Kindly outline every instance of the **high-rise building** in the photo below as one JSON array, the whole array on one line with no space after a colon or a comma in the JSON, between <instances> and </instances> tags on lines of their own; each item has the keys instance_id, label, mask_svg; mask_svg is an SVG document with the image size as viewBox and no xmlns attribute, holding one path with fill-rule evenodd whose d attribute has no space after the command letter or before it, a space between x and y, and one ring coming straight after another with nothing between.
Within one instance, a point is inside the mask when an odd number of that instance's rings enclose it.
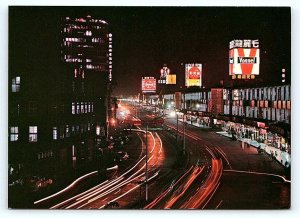
<instances>
[{"instance_id":1,"label":"high-rise building","mask_svg":"<svg viewBox=\"0 0 300 218\"><path fill-rule=\"evenodd\" d=\"M24 24L18 26L18 9L13 6L10 10L10 20L9 27L10 31L9 56L9 124L8 128L9 178L11 183L23 176L35 176L40 178L51 177L55 183L59 177L63 177L70 173L70 177L84 171L89 164L95 166L97 148L100 138L106 136L106 128L108 117L107 103L110 98L110 81L112 77L112 38L107 22L87 16L86 18L71 18L67 17L61 18L45 19L45 23L33 24L36 17L28 15L24 19ZM40 31L45 27L49 28L45 33L33 37L32 33Z\"/></svg>"},{"instance_id":2,"label":"high-rise building","mask_svg":"<svg viewBox=\"0 0 300 218\"><path fill-rule=\"evenodd\" d=\"M112 67L112 65L108 63L112 62L112 35L109 31L108 24L107 22L99 19L93 19L90 15L85 18L76 18L64 17L62 24L62 35L63 39L62 48L63 61L75 67L80 67L86 70L106 74Z\"/></svg>"}]
</instances>

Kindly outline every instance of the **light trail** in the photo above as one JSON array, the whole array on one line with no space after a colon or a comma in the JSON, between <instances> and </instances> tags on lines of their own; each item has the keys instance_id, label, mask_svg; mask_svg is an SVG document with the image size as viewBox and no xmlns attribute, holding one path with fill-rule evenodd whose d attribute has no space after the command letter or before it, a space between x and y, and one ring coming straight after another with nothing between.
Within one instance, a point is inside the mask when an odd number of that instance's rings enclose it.
<instances>
[{"instance_id":1,"label":"light trail","mask_svg":"<svg viewBox=\"0 0 300 218\"><path fill-rule=\"evenodd\" d=\"M92 172L87 174L80 177L73 182L68 186L60 191L49 196L34 202L34 204L37 204L50 199L59 195L69 190L70 189L76 184L80 181L87 177L98 173L98 171L94 171Z\"/></svg>"},{"instance_id":2,"label":"light trail","mask_svg":"<svg viewBox=\"0 0 300 218\"><path fill-rule=\"evenodd\" d=\"M69 208L76 206L81 203L87 200L88 200L87 203L84 204L77 208L78 209L79 209L101 198L109 194L117 189L122 187L128 184L139 177L143 175L145 173L143 173L136 177L132 179L132 178L142 170L145 168L146 164L144 164L139 170L134 173L129 177L125 180L118 184L117 185L101 194L100 193L105 190L99 190L98 192L94 193L91 195L87 196L83 199L67 207L67 209L71 209ZM153 158L153 154L148 160L149 161ZM114 185L120 181L118 181L111 185L110 186ZM98 195L97 197L93 197L96 195Z\"/></svg>"},{"instance_id":3,"label":"light trail","mask_svg":"<svg viewBox=\"0 0 300 218\"><path fill-rule=\"evenodd\" d=\"M146 174L145 172L138 174L145 168L146 164L145 162L141 167L137 167L145 160L145 154L137 163L127 170L121 175L111 181L106 181L84 192L70 198L58 204L57 204L50 208L53 209L64 207L66 205L65 209L76 208L82 208L106 196L107 196L106 200L111 197L106 195L114 195L121 194L116 198L118 199L124 196L134 190L134 189L129 190L122 194L123 190L125 191L124 187L128 187L132 182ZM153 163L153 157L158 158L160 153L162 152L162 141L156 132L154 137L153 132L149 132L150 141L148 140L149 144L153 146L149 153L150 158L146 161L151 164L153 168L158 161L158 159ZM143 130L132 129L132 131L136 132L147 133ZM142 138L138 135L142 142L142 150L141 155L143 152L143 146L144 144ZM158 172L148 179L148 181L158 175ZM157 140L160 146L161 147L157 148ZM151 173L152 169L149 169ZM111 168L110 170L115 169ZM72 201L76 201L72 203ZM132 173L130 172L135 171ZM112 200L108 201L111 202Z\"/></svg>"},{"instance_id":4,"label":"light trail","mask_svg":"<svg viewBox=\"0 0 300 218\"><path fill-rule=\"evenodd\" d=\"M78 197L80 197L80 199L84 198L80 196L82 196L88 193L88 192L95 193L96 189L98 188L99 191L99 186L103 185L104 183L102 183L86 191L68 199L62 202L51 207L50 209L54 209L58 208L63 205L77 198ZM105 183L107 182L109 182L106 186L112 183L114 184L115 182L129 173L143 160L144 160L145 156L144 156L133 166L127 171L120 176L114 180L110 181L106 180ZM72 187L74 185L81 179L86 176L81 177L73 182L72 184L63 190L53 195L47 197L36 202L39 203L43 200L44 201L54 197L66 191ZM107 169L111 169L113 168L109 168ZM143 132L143 131L144 130L140 131ZM87 175L89 175L88 173Z\"/></svg>"},{"instance_id":5,"label":"light trail","mask_svg":"<svg viewBox=\"0 0 300 218\"><path fill-rule=\"evenodd\" d=\"M215 187L213 192L210 196L210 197L206 202L202 208L203 210L205 208L208 203L209 203L211 199L214 195L220 184L220 182L219 182L216 187Z\"/></svg>"},{"instance_id":6,"label":"light trail","mask_svg":"<svg viewBox=\"0 0 300 218\"><path fill-rule=\"evenodd\" d=\"M95 189L99 187L109 181L107 180L98 185L89 189L86 191L74 196L73 197L66 200L62 202L51 207L50 209L56 209L73 200L89 192L94 190Z\"/></svg>"},{"instance_id":7,"label":"light trail","mask_svg":"<svg viewBox=\"0 0 300 218\"><path fill-rule=\"evenodd\" d=\"M156 135L160 142L160 148L158 152L158 154L160 154L162 150L162 141L160 137L156 131Z\"/></svg>"},{"instance_id":8,"label":"light trail","mask_svg":"<svg viewBox=\"0 0 300 218\"><path fill-rule=\"evenodd\" d=\"M231 172L244 173L251 174L260 175L264 175L277 177L282 179L284 182L291 183L291 181L286 179L286 178L280 175L268 173L256 172L245 171L237 170L224 170L224 172Z\"/></svg>"},{"instance_id":9,"label":"light trail","mask_svg":"<svg viewBox=\"0 0 300 218\"><path fill-rule=\"evenodd\" d=\"M230 168L231 170L232 168L227 157L227 156L221 148L217 146L218 147L214 147L219 153L219 155L220 153Z\"/></svg>"},{"instance_id":10,"label":"light trail","mask_svg":"<svg viewBox=\"0 0 300 218\"><path fill-rule=\"evenodd\" d=\"M171 191L169 187L168 189L164 191L161 195L152 201L151 203L144 207L144 209L149 209L153 208L156 204L160 202L162 199L163 198ZM184 174L173 184L173 188L174 187L193 169L193 166L192 166L187 170L186 170Z\"/></svg>"},{"instance_id":11,"label":"light trail","mask_svg":"<svg viewBox=\"0 0 300 218\"><path fill-rule=\"evenodd\" d=\"M90 198L94 196L111 187L119 182L122 178L120 176L119 178L108 184L104 187L102 187L98 189L93 191L94 192L89 193L84 196L80 197L77 200L76 198L76 202L66 207L66 209L68 209L76 206Z\"/></svg>"},{"instance_id":12,"label":"light trail","mask_svg":"<svg viewBox=\"0 0 300 218\"><path fill-rule=\"evenodd\" d=\"M200 187L199 191L194 194L190 199L190 200L185 202L184 204L180 206L180 209L192 209L199 208L203 204L202 208L210 201L211 197L215 192L217 190L218 186L222 173L223 168L222 161L221 159L212 159L212 167L211 171L209 175L206 179L204 184Z\"/></svg>"},{"instance_id":13,"label":"light trail","mask_svg":"<svg viewBox=\"0 0 300 218\"><path fill-rule=\"evenodd\" d=\"M218 209L222 203L224 201L222 200L221 200L218 205L217 205L215 209Z\"/></svg>"},{"instance_id":14,"label":"light trail","mask_svg":"<svg viewBox=\"0 0 300 218\"><path fill-rule=\"evenodd\" d=\"M132 188L123 194L112 200L109 202L113 202L118 200L125 196L137 188L141 186L141 184L137 185ZM149 181L156 177L156 175L157 177L159 173L157 171L153 176L148 179L148 181ZM104 205L99 208L100 209L101 209L105 207L105 205Z\"/></svg>"},{"instance_id":15,"label":"light trail","mask_svg":"<svg viewBox=\"0 0 300 218\"><path fill-rule=\"evenodd\" d=\"M174 197L171 198L169 202L168 201L164 207L164 209L168 209L172 207L186 192L191 185L195 180L201 173L203 171L204 167L196 167L192 173L189 177L187 182L184 185L182 191L180 191L180 193Z\"/></svg>"}]
</instances>

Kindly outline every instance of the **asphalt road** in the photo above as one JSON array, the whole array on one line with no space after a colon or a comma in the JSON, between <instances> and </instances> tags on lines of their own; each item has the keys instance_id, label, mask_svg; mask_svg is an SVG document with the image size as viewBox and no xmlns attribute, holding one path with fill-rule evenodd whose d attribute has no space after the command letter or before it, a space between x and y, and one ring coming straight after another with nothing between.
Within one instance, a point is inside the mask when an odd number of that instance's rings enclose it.
<instances>
[{"instance_id":1,"label":"asphalt road","mask_svg":"<svg viewBox=\"0 0 300 218\"><path fill-rule=\"evenodd\" d=\"M285 176L285 172L284 167L275 160L271 159L267 154L259 154L255 148L245 146L244 150L239 141L233 141L230 139L216 134L213 130L207 129L202 129L186 124L186 133L194 137L186 137L195 142L188 142L187 146L191 151L191 159L198 159L198 154L193 152L204 146L217 149L223 153L223 158L224 168L220 184L218 188L204 209L271 209L290 208L290 183L283 180L280 176ZM166 119L166 125L176 128L176 119ZM179 129L182 129L183 123L179 122ZM196 158L192 156L197 156Z\"/></svg>"}]
</instances>

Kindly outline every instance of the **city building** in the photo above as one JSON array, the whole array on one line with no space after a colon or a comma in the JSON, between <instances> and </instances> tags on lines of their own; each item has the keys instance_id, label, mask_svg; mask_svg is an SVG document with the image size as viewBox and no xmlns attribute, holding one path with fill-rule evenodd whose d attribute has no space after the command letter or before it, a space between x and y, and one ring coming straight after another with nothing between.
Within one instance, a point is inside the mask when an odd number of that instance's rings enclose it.
<instances>
[{"instance_id":1,"label":"city building","mask_svg":"<svg viewBox=\"0 0 300 218\"><path fill-rule=\"evenodd\" d=\"M40 178L49 177L55 180L68 175L73 176L86 169L89 165L93 167L100 139L106 136L106 130L110 112L107 107L111 102L110 98L112 74L112 36L107 22L87 16L86 18L74 18L66 17L55 20L47 20L45 25L54 26L46 35L24 41L33 32L41 29L41 27L32 25L21 33L12 28L16 21L13 17L10 22L10 32L14 37L10 37L10 48L9 79L9 124L8 128L9 178L11 182L25 176L35 176ZM17 44L23 45L27 43L32 43L33 48L28 50L16 49ZM17 58L24 55L22 62ZM49 43L49 50L45 42Z\"/></svg>"},{"instance_id":2,"label":"city building","mask_svg":"<svg viewBox=\"0 0 300 218\"><path fill-rule=\"evenodd\" d=\"M248 138L260 142L264 142L288 153L291 153L291 130L290 126L291 122L291 86L288 84L270 86L242 88L219 88L203 89L197 92L191 91L169 93L162 95L163 99L158 106L166 110L178 110L179 120L184 118L186 122L201 127L210 127L215 124L220 127L225 131L230 132L234 130L239 136Z\"/></svg>"}]
</instances>

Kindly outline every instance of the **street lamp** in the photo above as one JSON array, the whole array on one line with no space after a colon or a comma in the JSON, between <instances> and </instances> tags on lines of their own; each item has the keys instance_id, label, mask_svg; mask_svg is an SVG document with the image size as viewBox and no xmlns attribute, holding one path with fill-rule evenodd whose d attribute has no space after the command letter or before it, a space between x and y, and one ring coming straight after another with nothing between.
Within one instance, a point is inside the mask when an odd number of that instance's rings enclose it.
<instances>
[{"instance_id":1,"label":"street lamp","mask_svg":"<svg viewBox=\"0 0 300 218\"><path fill-rule=\"evenodd\" d=\"M146 161L146 165L145 180L145 199L147 203L148 199L148 128L149 122L152 122L156 120L165 116L163 113L162 115L151 120L148 120L148 121L140 119L142 122L146 123L146 144L145 142L146 146L146 158L145 156Z\"/></svg>"},{"instance_id":2,"label":"street lamp","mask_svg":"<svg viewBox=\"0 0 300 218\"><path fill-rule=\"evenodd\" d=\"M148 200L148 141L147 137L148 133L148 126L150 121L146 122L147 125L146 126L146 168L145 183L145 199L147 203ZM164 117L164 114L162 114L162 115L151 120L152 122L160 118Z\"/></svg>"},{"instance_id":3,"label":"street lamp","mask_svg":"<svg viewBox=\"0 0 300 218\"><path fill-rule=\"evenodd\" d=\"M179 133L178 124L179 119L178 121L179 117L179 113L177 110L176 115L176 141L178 144L178 137Z\"/></svg>"},{"instance_id":4,"label":"street lamp","mask_svg":"<svg viewBox=\"0 0 300 218\"><path fill-rule=\"evenodd\" d=\"M148 138L147 140L148 132L148 124L147 122L146 129L146 168L145 183L145 199L147 203L148 200Z\"/></svg>"},{"instance_id":5,"label":"street lamp","mask_svg":"<svg viewBox=\"0 0 300 218\"><path fill-rule=\"evenodd\" d=\"M183 114L183 155L185 155L186 145L186 141L185 130L186 124L185 120L186 118L185 114Z\"/></svg>"}]
</instances>

